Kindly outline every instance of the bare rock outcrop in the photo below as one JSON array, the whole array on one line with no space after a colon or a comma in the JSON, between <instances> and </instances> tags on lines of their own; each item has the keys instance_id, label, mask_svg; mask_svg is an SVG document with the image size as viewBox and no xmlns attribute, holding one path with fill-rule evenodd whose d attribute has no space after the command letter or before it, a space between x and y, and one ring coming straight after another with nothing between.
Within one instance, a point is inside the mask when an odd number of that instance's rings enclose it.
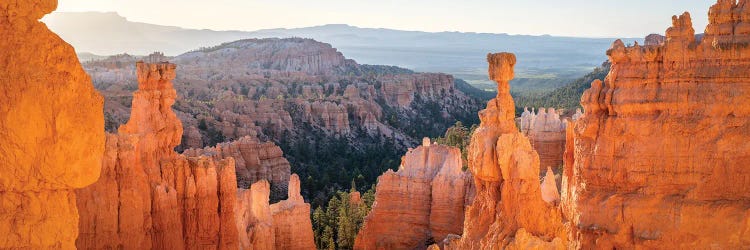
<instances>
[{"instance_id":1,"label":"bare rock outcrop","mask_svg":"<svg viewBox=\"0 0 750 250\"><path fill-rule=\"evenodd\" d=\"M244 188L250 187L250 184L263 180L269 181L273 186L285 191L291 174L291 167L289 163L283 156L282 150L272 142L267 142L263 143L252 137L243 137L236 141L225 143L221 143L214 147L209 147L202 149L192 149L186 150L183 154L187 156L197 157L202 155L211 157L216 160L231 158L235 159L238 184L239 187Z\"/></svg>"},{"instance_id":2,"label":"bare rock outcrop","mask_svg":"<svg viewBox=\"0 0 750 250\"><path fill-rule=\"evenodd\" d=\"M514 76L513 68L516 62L515 55L507 53L488 54L490 78L498 83L498 96L489 102L486 109L480 112L481 126L475 130L469 147L468 166L473 176L476 189L476 196L473 203L467 208L462 237L451 237L446 243L446 249L489 249L516 246L527 246L532 243L537 245L542 244L561 248L565 246L567 238L559 207L544 201L539 178L539 157L532 147L530 142L516 127L514 113L514 103L510 93L510 87L508 83Z\"/></svg>"},{"instance_id":3,"label":"bare rock outcrop","mask_svg":"<svg viewBox=\"0 0 750 250\"><path fill-rule=\"evenodd\" d=\"M380 176L377 185L374 204L355 240L355 249L414 249L427 248L424 244L430 240L434 242L440 242L449 234L460 234L464 218L465 197L470 189L471 183L466 180L466 173L462 172L461 152L456 148L439 145L431 145L429 139L425 138L423 145L408 152L403 158L398 172L389 171Z\"/></svg>"},{"instance_id":4,"label":"bare rock outcrop","mask_svg":"<svg viewBox=\"0 0 750 250\"><path fill-rule=\"evenodd\" d=\"M315 249L310 212L310 205L304 202L300 194L299 183L299 177L295 174L290 177L288 199L275 204L269 205L270 186L268 181L262 180L253 184L249 190L239 189L238 194L238 204L235 210L237 217L237 229L240 234L240 249L289 249L293 250L304 249Z\"/></svg>"},{"instance_id":5,"label":"bare rock outcrop","mask_svg":"<svg viewBox=\"0 0 750 250\"><path fill-rule=\"evenodd\" d=\"M235 213L237 216L237 230L240 234L240 241L239 249L274 249L276 244L275 239L275 233L271 209L269 204L270 186L269 182L264 179L253 184L249 190L243 189L238 189L238 206L235 207Z\"/></svg>"},{"instance_id":6,"label":"bare rock outcrop","mask_svg":"<svg viewBox=\"0 0 750 250\"><path fill-rule=\"evenodd\" d=\"M750 80L747 73L750 69L750 1L720 0L709 10L709 24L702 39L696 40L690 15L686 13L672 18L673 24L666 32L664 43L626 47L622 41L616 41L607 53L612 63L612 69L604 82L595 81L580 100L587 113L575 126L574 136L568 136L575 155L567 155L564 182L563 202L567 216L571 219L571 241L581 248L645 249L650 248L733 249L746 248L750 242L750 211L748 207L750 200L750 144L746 143L750 135Z\"/></svg>"},{"instance_id":7,"label":"bare rock outcrop","mask_svg":"<svg viewBox=\"0 0 750 250\"><path fill-rule=\"evenodd\" d=\"M100 174L99 168L104 148L103 98L95 91L90 79L81 66L72 47L49 30L39 19L56 9L57 0L10 0L0 3L0 76L0 172L0 249L74 249L78 231L78 210L75 203L76 197L74 189L84 187L96 181Z\"/></svg>"},{"instance_id":8,"label":"bare rock outcrop","mask_svg":"<svg viewBox=\"0 0 750 250\"><path fill-rule=\"evenodd\" d=\"M522 133L530 139L532 146L537 152L540 158L540 172L545 171L549 166L557 170L562 164L562 156L564 152L565 144L565 125L564 120L560 118L560 114L553 108L540 108L537 113L533 109L530 112L526 107L520 118L520 124Z\"/></svg>"},{"instance_id":9,"label":"bare rock outcrop","mask_svg":"<svg viewBox=\"0 0 750 250\"><path fill-rule=\"evenodd\" d=\"M276 249L316 249L314 239L310 214L311 208L309 203L305 203L300 193L300 181L298 176L295 174L291 176L288 186L288 199L271 205L270 207L273 220L275 235L275 245Z\"/></svg>"},{"instance_id":10,"label":"bare rock outcrop","mask_svg":"<svg viewBox=\"0 0 750 250\"><path fill-rule=\"evenodd\" d=\"M233 210L236 201L237 185L233 158L217 161L208 158L190 158L179 155L173 150L180 142L182 135L182 126L171 108L177 95L171 83L175 76L175 65L167 63L152 64L139 62L137 66L139 89L134 95L132 113L128 123L120 127L118 134L107 135L101 178L94 184L78 191L77 205L80 212L80 236L76 242L77 248L86 249L119 248L124 249L175 249L212 248L220 249L235 248L238 243L238 237Z\"/></svg>"}]
</instances>

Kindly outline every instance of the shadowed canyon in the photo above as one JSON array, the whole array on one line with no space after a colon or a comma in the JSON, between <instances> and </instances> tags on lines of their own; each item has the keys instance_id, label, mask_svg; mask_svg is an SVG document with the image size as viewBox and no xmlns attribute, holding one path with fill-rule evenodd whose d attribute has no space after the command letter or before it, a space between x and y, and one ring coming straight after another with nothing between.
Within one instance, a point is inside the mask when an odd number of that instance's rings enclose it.
<instances>
[{"instance_id":1,"label":"shadowed canyon","mask_svg":"<svg viewBox=\"0 0 750 250\"><path fill-rule=\"evenodd\" d=\"M690 12L674 16L664 35L649 34L640 45L617 40L603 53L609 59L599 69L547 95L576 96L576 105L554 105L512 95L511 82L516 78L517 54L507 52L486 54L487 74L496 92L484 92L448 74L421 72L395 66L358 64L329 44L307 38L270 38L237 40L168 57L158 51L146 56L116 55L80 62L73 48L38 20L57 8L57 0L6 0L0 4L0 210L0 249L439 249L745 249L750 247L750 124L750 0L718 0L708 11L708 27L697 35ZM515 101L534 103L539 106L519 107Z\"/></svg>"}]
</instances>

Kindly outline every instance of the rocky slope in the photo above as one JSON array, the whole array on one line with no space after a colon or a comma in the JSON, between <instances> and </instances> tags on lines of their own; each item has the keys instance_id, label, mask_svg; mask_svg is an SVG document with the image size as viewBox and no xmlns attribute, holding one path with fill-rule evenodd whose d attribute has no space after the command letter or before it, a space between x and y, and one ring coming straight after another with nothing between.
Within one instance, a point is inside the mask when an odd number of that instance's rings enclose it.
<instances>
[{"instance_id":1,"label":"rocky slope","mask_svg":"<svg viewBox=\"0 0 750 250\"><path fill-rule=\"evenodd\" d=\"M176 100L175 109L187 131L178 150L208 146L249 136L262 141L273 141L282 148L294 169L305 180L311 180L310 185L303 186L303 195L320 198L322 190L343 189L355 178L363 178L362 185L369 186L386 168L396 168L399 158L407 148L418 144L417 138L438 136L458 119L469 125L475 124L479 101L467 96L455 87L453 77L445 74L417 73L397 67L362 65L347 59L330 45L307 39L252 39L238 41L187 53L170 59L181 67L174 86L183 98ZM136 87L132 85L131 63L141 58L122 55L85 64L97 87L105 93L108 128L112 129L128 118L129 92Z\"/></svg>"},{"instance_id":2,"label":"rocky slope","mask_svg":"<svg viewBox=\"0 0 750 250\"><path fill-rule=\"evenodd\" d=\"M100 173L99 168L104 148L103 116L102 111L103 99L94 89L89 78L78 61L73 48L37 20L56 9L57 0L9 0L0 4L0 68L0 155L0 249L75 249L75 240L78 236L78 213L74 189L84 187L96 181Z\"/></svg>"},{"instance_id":3,"label":"rocky slope","mask_svg":"<svg viewBox=\"0 0 750 250\"><path fill-rule=\"evenodd\" d=\"M564 248L567 238L560 208L549 197L550 179L546 178L543 191L539 181L540 171L538 154L532 147L530 142L516 127L513 100L510 95L510 87L508 83L514 77L515 55L507 53L488 55L490 78L498 83L498 96L489 102L486 109L480 112L481 125L474 131L469 148L468 165L476 187L476 196L473 203L467 208L462 236L450 236L445 241L447 249L492 249L505 247L523 249L533 246L548 248Z\"/></svg>"},{"instance_id":4,"label":"rocky slope","mask_svg":"<svg viewBox=\"0 0 750 250\"><path fill-rule=\"evenodd\" d=\"M735 249L747 247L750 237L745 232L749 230L750 173L746 167L750 162L750 146L747 142L750 129L750 80L747 73L750 69L750 1L719 0L709 11L709 24L702 39L696 39L689 13L673 17L673 25L666 32L663 42L626 47L622 41L616 41L607 53L612 63L612 70L604 82L596 81L581 99L587 114L575 125L573 155L567 159L563 198L566 212L571 219L571 239L578 248L659 248L663 247Z\"/></svg>"},{"instance_id":5,"label":"rocky slope","mask_svg":"<svg viewBox=\"0 0 750 250\"><path fill-rule=\"evenodd\" d=\"M377 185L374 204L355 240L354 249L425 249L427 242L440 242L449 234L460 234L464 217L464 206L471 197L471 182L468 175L462 171L461 153L459 149L430 143L429 139L425 138L422 146L409 151L404 157L398 172L389 170L380 177Z\"/></svg>"}]
</instances>

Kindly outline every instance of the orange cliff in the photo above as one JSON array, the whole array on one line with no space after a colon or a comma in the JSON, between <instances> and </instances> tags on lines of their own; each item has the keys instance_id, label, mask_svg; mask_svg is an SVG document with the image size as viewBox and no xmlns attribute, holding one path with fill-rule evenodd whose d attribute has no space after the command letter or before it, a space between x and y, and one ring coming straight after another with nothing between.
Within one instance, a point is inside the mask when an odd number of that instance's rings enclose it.
<instances>
[{"instance_id":1,"label":"orange cliff","mask_svg":"<svg viewBox=\"0 0 750 250\"><path fill-rule=\"evenodd\" d=\"M409 151L403 158L398 172L389 171L379 177L376 189L375 202L355 240L354 249L424 249L426 242L441 242L448 234L460 234L463 224L466 199L470 199L471 183L468 174L462 171L461 153L458 148L439 145L431 145L429 139L425 138L422 146Z\"/></svg>"},{"instance_id":2,"label":"orange cliff","mask_svg":"<svg viewBox=\"0 0 750 250\"><path fill-rule=\"evenodd\" d=\"M94 89L90 79L78 62L74 49L37 20L56 9L57 0L4 0L0 5L0 74L0 166L0 249L74 249L78 231L78 214L74 189L84 187L96 181L100 173L99 168L104 147L103 99Z\"/></svg>"},{"instance_id":3,"label":"orange cliff","mask_svg":"<svg viewBox=\"0 0 750 250\"><path fill-rule=\"evenodd\" d=\"M750 171L750 97L750 1L721 0L709 10L709 24L701 40L696 38L689 13L673 17L673 26L666 31L666 39L643 46L638 45L627 47L618 39L607 53L612 63L612 69L604 82L595 81L580 101L587 112L570 132L563 187L564 210L572 223L571 240L580 248L661 248L665 246L682 249L735 249L746 248L750 243Z\"/></svg>"},{"instance_id":4,"label":"orange cliff","mask_svg":"<svg viewBox=\"0 0 750 250\"><path fill-rule=\"evenodd\" d=\"M288 199L275 204L269 205L270 186L268 181L262 180L253 184L249 190L240 189L238 195L238 206L234 209L237 216L237 229L240 234L240 242L239 249L315 249L315 245L310 216L310 205L304 202L300 194L300 186L299 177L295 174L290 177Z\"/></svg>"},{"instance_id":5,"label":"orange cliff","mask_svg":"<svg viewBox=\"0 0 750 250\"><path fill-rule=\"evenodd\" d=\"M445 242L446 249L492 249L496 248L525 249L535 247L565 249L567 235L562 220L561 210L549 196L550 192L549 188L555 186L550 178L546 178L544 191L540 182L540 162L538 154L533 149L529 140L517 129L514 116L515 108L510 93L509 81L514 77L513 69L517 58L511 53L488 54L490 78L498 83L498 96L489 102L486 109L479 113L481 123L472 136L468 154L468 163L476 188L476 196L466 212L462 237L450 236Z\"/></svg>"}]
</instances>

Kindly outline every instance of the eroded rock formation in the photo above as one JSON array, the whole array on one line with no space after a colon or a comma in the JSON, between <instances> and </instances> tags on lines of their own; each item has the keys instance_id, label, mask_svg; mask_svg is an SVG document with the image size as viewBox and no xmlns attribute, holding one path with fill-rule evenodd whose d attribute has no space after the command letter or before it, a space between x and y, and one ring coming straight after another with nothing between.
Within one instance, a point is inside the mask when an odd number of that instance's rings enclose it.
<instances>
[{"instance_id":1,"label":"eroded rock formation","mask_svg":"<svg viewBox=\"0 0 750 250\"><path fill-rule=\"evenodd\" d=\"M253 184L249 190L240 189L238 195L238 205L236 209L238 230L241 234L240 241L240 249L315 249L311 220L309 215L310 211L310 205L304 202L300 196L299 179L298 175L292 175L289 184L289 199L269 206L270 185L265 179Z\"/></svg>"},{"instance_id":2,"label":"eroded rock formation","mask_svg":"<svg viewBox=\"0 0 750 250\"><path fill-rule=\"evenodd\" d=\"M746 233L750 227L750 171L747 167L750 163L750 98L750 48L750 1L721 0L709 10L709 24L702 39L696 40L689 13L673 17L673 25L668 29L664 43L627 47L618 39L607 53L612 63L612 70L604 82L597 81L585 92L581 102L587 114L576 124L574 134L574 158L567 154L563 198L567 215L571 220L571 239L578 248L616 248L620 249L647 248L738 249L748 247L750 235Z\"/></svg>"},{"instance_id":3,"label":"eroded rock formation","mask_svg":"<svg viewBox=\"0 0 750 250\"><path fill-rule=\"evenodd\" d=\"M564 152L565 144L565 124L564 120L560 118L560 114L553 108L548 109L540 108L537 112L529 111L526 107L520 118L521 130L530 140L534 149L536 150L540 158L540 172L544 172L549 166L557 170L562 164L562 156Z\"/></svg>"},{"instance_id":4,"label":"eroded rock formation","mask_svg":"<svg viewBox=\"0 0 750 250\"><path fill-rule=\"evenodd\" d=\"M78 231L78 210L75 203L76 197L74 189L84 187L96 181L100 174L99 168L104 148L103 98L95 91L90 79L78 62L74 49L37 20L56 8L57 0L9 0L0 3L0 78L0 161L0 249L74 249Z\"/></svg>"},{"instance_id":5,"label":"eroded rock formation","mask_svg":"<svg viewBox=\"0 0 750 250\"><path fill-rule=\"evenodd\" d=\"M291 176L288 186L288 199L271 205L270 208L274 223L275 243L276 249L316 249L314 239L310 214L311 209L310 204L304 202L303 198L300 193L300 181L298 176L295 174Z\"/></svg>"},{"instance_id":6,"label":"eroded rock formation","mask_svg":"<svg viewBox=\"0 0 750 250\"><path fill-rule=\"evenodd\" d=\"M182 125L170 108L177 96L171 82L175 75L175 65L167 63L152 64L139 62L137 66L139 89L134 95L132 113L128 123L120 127L118 134L107 135L101 178L93 185L77 191L81 234L76 243L80 249L100 249L107 248L140 249L234 248L239 242L234 219L233 208L235 204L237 185L233 158L215 162L209 158L189 158L177 154L173 149L180 144Z\"/></svg>"},{"instance_id":7,"label":"eroded rock formation","mask_svg":"<svg viewBox=\"0 0 750 250\"><path fill-rule=\"evenodd\" d=\"M236 141L218 144L216 147L209 147L202 149L192 149L186 150L183 155L197 157L202 155L209 156L217 160L231 158L235 159L238 184L239 187L246 188L250 187L250 184L255 183L261 180L267 180L275 187L286 192L286 188L291 174L291 168L289 162L284 158L281 148L270 142L261 143L256 138L250 137L244 137Z\"/></svg>"},{"instance_id":8,"label":"eroded rock formation","mask_svg":"<svg viewBox=\"0 0 750 250\"><path fill-rule=\"evenodd\" d=\"M449 234L460 234L464 217L465 198L471 184L462 170L461 153L459 149L430 143L429 139L425 138L423 145L408 152L403 158L398 172L389 171L379 177L376 189L375 204L365 219L364 225L360 230L355 241L355 249L422 249L426 248L425 242L440 242Z\"/></svg>"},{"instance_id":9,"label":"eroded rock formation","mask_svg":"<svg viewBox=\"0 0 750 250\"><path fill-rule=\"evenodd\" d=\"M473 203L467 208L462 237L450 237L446 241L446 249L490 249L516 246L522 248L532 245L546 245L560 248L565 246L567 238L559 207L544 201L539 178L539 157L532 147L530 142L516 127L514 113L514 103L511 97L509 82L514 76L513 68L516 62L515 55L507 53L488 54L490 78L498 83L498 96L489 102L486 109L480 112L481 125L474 133L469 147L468 166L473 176L476 189L476 196Z\"/></svg>"}]
</instances>

